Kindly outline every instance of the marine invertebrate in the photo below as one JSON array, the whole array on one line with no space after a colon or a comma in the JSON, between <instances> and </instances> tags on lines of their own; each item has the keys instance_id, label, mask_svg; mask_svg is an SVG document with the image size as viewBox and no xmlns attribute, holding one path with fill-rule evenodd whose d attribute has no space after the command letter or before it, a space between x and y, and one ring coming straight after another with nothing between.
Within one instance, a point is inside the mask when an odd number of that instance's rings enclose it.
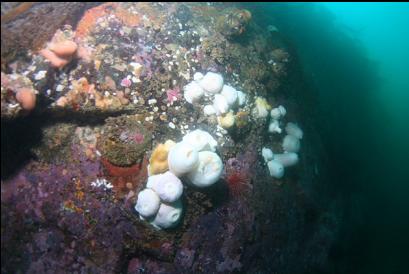
<instances>
[{"instance_id":1,"label":"marine invertebrate","mask_svg":"<svg viewBox=\"0 0 409 274\"><path fill-rule=\"evenodd\" d=\"M58 57L54 52L48 49L43 49L39 51L40 54L50 62L53 67L60 68L64 67L67 63L68 65L69 60L66 60L68 59Z\"/></svg>"},{"instance_id":2,"label":"marine invertebrate","mask_svg":"<svg viewBox=\"0 0 409 274\"><path fill-rule=\"evenodd\" d=\"M104 127L104 133L98 143L98 147L103 157L107 159L111 163L116 166L123 167L128 167L140 162L143 157L148 145L151 140L151 135L144 125L140 121L137 116L130 116L124 115L113 118L108 118Z\"/></svg>"},{"instance_id":3,"label":"marine invertebrate","mask_svg":"<svg viewBox=\"0 0 409 274\"><path fill-rule=\"evenodd\" d=\"M238 90L237 93L237 97L238 97L237 99L239 106L243 106L246 103L247 99L247 95L243 92Z\"/></svg>"},{"instance_id":4,"label":"marine invertebrate","mask_svg":"<svg viewBox=\"0 0 409 274\"><path fill-rule=\"evenodd\" d=\"M198 155L198 164L196 168L189 172L187 176L192 184L198 187L206 187L211 185L217 182L222 174L223 168L223 164L220 158L216 153L208 151L201 151Z\"/></svg>"},{"instance_id":5,"label":"marine invertebrate","mask_svg":"<svg viewBox=\"0 0 409 274\"><path fill-rule=\"evenodd\" d=\"M291 122L287 123L287 124L285 128L285 132L286 131L288 135L291 135L297 138L298 139L302 139L303 137L303 132L300 127L297 124Z\"/></svg>"},{"instance_id":6,"label":"marine invertebrate","mask_svg":"<svg viewBox=\"0 0 409 274\"><path fill-rule=\"evenodd\" d=\"M204 94L213 99L213 104L204 106L203 111L206 116L210 116L216 114L218 119L218 123L224 128L229 128L233 126L235 122L235 116L233 112L228 110L235 108L235 107L244 105L246 101L246 95L242 92L229 85L224 85L223 77L220 74L210 71L203 76L203 74L199 72L195 73L194 80L184 87L184 98L190 103L198 102L203 95Z\"/></svg>"},{"instance_id":7,"label":"marine invertebrate","mask_svg":"<svg viewBox=\"0 0 409 274\"><path fill-rule=\"evenodd\" d=\"M216 112L215 108L211 105L207 105L205 106L204 106L203 110L204 114L208 116L216 114Z\"/></svg>"},{"instance_id":8,"label":"marine invertebrate","mask_svg":"<svg viewBox=\"0 0 409 274\"><path fill-rule=\"evenodd\" d=\"M2 72L1 75L1 117L14 117L21 114L22 110L29 111L35 107L36 103L36 95L38 92L29 78L21 74L16 73L10 74L6 74Z\"/></svg>"},{"instance_id":9,"label":"marine invertebrate","mask_svg":"<svg viewBox=\"0 0 409 274\"><path fill-rule=\"evenodd\" d=\"M229 111L229 112L222 116L219 116L217 117L219 125L224 128L227 129L232 127L235 123L235 117L232 111Z\"/></svg>"},{"instance_id":10,"label":"marine invertebrate","mask_svg":"<svg viewBox=\"0 0 409 274\"><path fill-rule=\"evenodd\" d=\"M182 141L171 147L167 156L169 170L164 173L150 176L148 179L146 187L153 190L160 198L162 203L158 212L155 217L150 219L150 223L157 228L167 228L175 226L179 221L183 208L180 198L183 192L183 186L179 178L186 175L192 184L199 187L204 187L212 185L219 180L223 169L223 164L219 156L213 152L216 149L217 143L209 133L198 129L191 132L184 136Z\"/></svg>"},{"instance_id":11,"label":"marine invertebrate","mask_svg":"<svg viewBox=\"0 0 409 274\"><path fill-rule=\"evenodd\" d=\"M182 141L181 143L178 143L170 149L168 156L168 160L169 170L177 176L180 176L187 173L197 166L199 160L198 151L191 145Z\"/></svg>"},{"instance_id":12,"label":"marine invertebrate","mask_svg":"<svg viewBox=\"0 0 409 274\"><path fill-rule=\"evenodd\" d=\"M238 98L238 93L236 89L228 85L224 85L222 89L221 94L222 95L225 97L227 102L230 107L234 106Z\"/></svg>"},{"instance_id":13,"label":"marine invertebrate","mask_svg":"<svg viewBox=\"0 0 409 274\"><path fill-rule=\"evenodd\" d=\"M197 81L198 82L203 79L204 75L200 72L196 72L193 76L194 81Z\"/></svg>"},{"instance_id":14,"label":"marine invertebrate","mask_svg":"<svg viewBox=\"0 0 409 274\"><path fill-rule=\"evenodd\" d=\"M149 161L150 163L148 169L149 171L149 175L153 175L162 173L167 171L168 169L168 155L170 148L174 146L175 144L176 143L171 140L167 140L164 144L158 144L156 148L153 151L151 157Z\"/></svg>"},{"instance_id":15,"label":"marine invertebrate","mask_svg":"<svg viewBox=\"0 0 409 274\"><path fill-rule=\"evenodd\" d=\"M217 142L208 132L198 129L195 130L190 132L183 137L183 142L187 143L193 147L198 151L202 151L204 150L211 151L215 151L217 146Z\"/></svg>"},{"instance_id":16,"label":"marine invertebrate","mask_svg":"<svg viewBox=\"0 0 409 274\"><path fill-rule=\"evenodd\" d=\"M175 101L181 98L180 89L179 87L175 87L174 89L170 89L166 91L167 99L168 102L172 104Z\"/></svg>"},{"instance_id":17,"label":"marine invertebrate","mask_svg":"<svg viewBox=\"0 0 409 274\"><path fill-rule=\"evenodd\" d=\"M23 109L28 110L33 110L36 104L36 96L34 90L27 88L22 88L18 90L16 94L16 100L19 102Z\"/></svg>"},{"instance_id":18,"label":"marine invertebrate","mask_svg":"<svg viewBox=\"0 0 409 274\"><path fill-rule=\"evenodd\" d=\"M179 178L172 173L168 171L166 173L150 176L148 180L146 187L151 189L155 191L163 202L171 203L174 202L180 198L183 192L183 187L182 183Z\"/></svg>"},{"instance_id":19,"label":"marine invertebrate","mask_svg":"<svg viewBox=\"0 0 409 274\"><path fill-rule=\"evenodd\" d=\"M64 67L67 64L71 61L72 57L76 52L78 48L78 45L73 41L67 40L63 40L65 41L54 42L49 44L47 48L40 50L39 53L50 62L53 67L60 68Z\"/></svg>"},{"instance_id":20,"label":"marine invertebrate","mask_svg":"<svg viewBox=\"0 0 409 274\"><path fill-rule=\"evenodd\" d=\"M158 211L160 206L160 199L156 192L148 188L139 192L137 200L135 207L135 209L142 217L147 218L148 218L155 215Z\"/></svg>"},{"instance_id":21,"label":"marine invertebrate","mask_svg":"<svg viewBox=\"0 0 409 274\"><path fill-rule=\"evenodd\" d=\"M216 94L214 98L213 105L213 106L215 110L217 115L223 114L227 112L229 110L229 106L228 103L226 99L223 95L217 94Z\"/></svg>"},{"instance_id":22,"label":"marine invertebrate","mask_svg":"<svg viewBox=\"0 0 409 274\"><path fill-rule=\"evenodd\" d=\"M239 154L237 157L228 159L226 162L223 177L227 184L231 195L236 198L243 198L247 196L252 189L251 179L252 175L251 169L253 168L253 164L257 161L257 155L255 151L250 146L244 154Z\"/></svg>"},{"instance_id":23,"label":"marine invertebrate","mask_svg":"<svg viewBox=\"0 0 409 274\"><path fill-rule=\"evenodd\" d=\"M195 102L199 101L202 96L203 96L204 92L203 88L196 82L194 80L184 87L184 97L186 100L188 102L192 104Z\"/></svg>"},{"instance_id":24,"label":"marine invertebrate","mask_svg":"<svg viewBox=\"0 0 409 274\"><path fill-rule=\"evenodd\" d=\"M130 87L132 84L131 80L126 77L122 79L120 85L123 87Z\"/></svg>"},{"instance_id":25,"label":"marine invertebrate","mask_svg":"<svg viewBox=\"0 0 409 274\"><path fill-rule=\"evenodd\" d=\"M246 111L239 111L235 116L235 123L237 127L238 128L242 128L246 126L248 124L249 120L249 113Z\"/></svg>"},{"instance_id":26,"label":"marine invertebrate","mask_svg":"<svg viewBox=\"0 0 409 274\"><path fill-rule=\"evenodd\" d=\"M144 142L144 138L145 138L143 134L137 131L124 131L119 135L119 139L124 142L128 143L133 142L136 144L140 144Z\"/></svg>"},{"instance_id":27,"label":"marine invertebrate","mask_svg":"<svg viewBox=\"0 0 409 274\"><path fill-rule=\"evenodd\" d=\"M143 171L146 165L145 161L147 160L142 160L142 161L130 166L126 167L117 166L111 163L106 159L102 156L101 161L106 170L108 175L110 176L117 177L124 177L138 174L142 171Z\"/></svg>"},{"instance_id":28,"label":"marine invertebrate","mask_svg":"<svg viewBox=\"0 0 409 274\"><path fill-rule=\"evenodd\" d=\"M272 109L270 113L271 118L277 120L281 118L286 115L286 109L281 105L277 107Z\"/></svg>"},{"instance_id":29,"label":"marine invertebrate","mask_svg":"<svg viewBox=\"0 0 409 274\"><path fill-rule=\"evenodd\" d=\"M249 183L249 178L242 172L238 171L235 171L231 172L227 172L228 175L225 176L225 179L229 187L230 192L233 197L241 197L248 192L252 188L250 184Z\"/></svg>"},{"instance_id":30,"label":"marine invertebrate","mask_svg":"<svg viewBox=\"0 0 409 274\"><path fill-rule=\"evenodd\" d=\"M285 153L279 154L274 154L270 149L266 148L262 148L262 155L268 167L271 176L279 179L284 176L284 168L296 165L298 163L299 159L297 152L299 151L300 147L300 140L296 137L292 135L286 135L283 140L282 146ZM295 135L302 137L302 131L294 124L290 124L289 131Z\"/></svg>"},{"instance_id":31,"label":"marine invertebrate","mask_svg":"<svg viewBox=\"0 0 409 274\"><path fill-rule=\"evenodd\" d=\"M183 208L182 203L179 199L176 202L168 204L164 203L161 204L159 209L155 217L151 223L151 224L157 228L161 229L162 228L169 228L173 227L177 225L182 215Z\"/></svg>"},{"instance_id":32,"label":"marine invertebrate","mask_svg":"<svg viewBox=\"0 0 409 274\"><path fill-rule=\"evenodd\" d=\"M282 131L280 127L279 128L279 124L278 120L272 120L269 125L268 130L271 133L281 133Z\"/></svg>"},{"instance_id":33,"label":"marine invertebrate","mask_svg":"<svg viewBox=\"0 0 409 274\"><path fill-rule=\"evenodd\" d=\"M222 89L224 83L223 78L220 74L209 71L204 76L200 81L199 83L206 93L213 94L219 93Z\"/></svg>"},{"instance_id":34,"label":"marine invertebrate","mask_svg":"<svg viewBox=\"0 0 409 274\"><path fill-rule=\"evenodd\" d=\"M280 162L273 160L269 160L271 161L268 161L267 165L271 176L276 178L279 179L283 177L284 175L284 167Z\"/></svg>"},{"instance_id":35,"label":"marine invertebrate","mask_svg":"<svg viewBox=\"0 0 409 274\"><path fill-rule=\"evenodd\" d=\"M293 152L289 152L287 153L279 154L275 154L274 156L274 160L280 163L285 167L287 167L292 166L297 164L299 160L298 155L298 154Z\"/></svg>"},{"instance_id":36,"label":"marine invertebrate","mask_svg":"<svg viewBox=\"0 0 409 274\"><path fill-rule=\"evenodd\" d=\"M54 52L54 53L60 57L69 57L73 55L77 50L78 46L75 42L68 40L60 42L54 43L53 42L50 46L49 44L49 49Z\"/></svg>"},{"instance_id":37,"label":"marine invertebrate","mask_svg":"<svg viewBox=\"0 0 409 274\"><path fill-rule=\"evenodd\" d=\"M263 118L267 117L271 108L266 99L261 97L256 97L255 101L255 105L252 111L252 114L254 118Z\"/></svg>"},{"instance_id":38,"label":"marine invertebrate","mask_svg":"<svg viewBox=\"0 0 409 274\"><path fill-rule=\"evenodd\" d=\"M267 162L273 159L274 155L272 150L268 148L264 147L262 149L262 156L265 162Z\"/></svg>"},{"instance_id":39,"label":"marine invertebrate","mask_svg":"<svg viewBox=\"0 0 409 274\"><path fill-rule=\"evenodd\" d=\"M300 140L292 135L286 135L283 140L282 145L284 151L289 152L298 152L300 148Z\"/></svg>"}]
</instances>

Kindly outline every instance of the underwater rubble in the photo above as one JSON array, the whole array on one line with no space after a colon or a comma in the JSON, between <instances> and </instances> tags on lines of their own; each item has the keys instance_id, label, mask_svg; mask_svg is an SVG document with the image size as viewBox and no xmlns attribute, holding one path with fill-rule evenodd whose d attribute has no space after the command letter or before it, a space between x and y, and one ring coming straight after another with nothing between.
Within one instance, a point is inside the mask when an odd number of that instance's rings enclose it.
<instances>
[{"instance_id":1,"label":"underwater rubble","mask_svg":"<svg viewBox=\"0 0 409 274\"><path fill-rule=\"evenodd\" d=\"M31 123L27 135L34 129L39 139L27 148L31 157L18 171L5 162L22 155L9 148L2 156L1 206L2 240L2 273L26 272L31 273L57 272L68 273L195 273L269 272L282 269L281 273L295 273L303 268L285 269L280 255L296 261L307 269L325 267L325 258L334 232L329 228L300 247L296 243L299 238L323 221L330 227L333 220L314 204L314 195L308 192L310 181L319 180L318 167L322 164L312 148L315 141L311 129L296 110L298 104L280 87L291 75L289 68L293 61L289 49L275 46L286 42L273 42L270 29L262 29L252 21L250 11L229 4L179 3L104 3L87 9L78 21L70 25L52 21L50 25L60 24L50 36L39 37L32 48L25 44L15 48L18 52L8 53L9 44L2 39L1 109L2 129L2 146L20 146L7 134L20 133L24 139L24 123ZM145 188L154 159L167 160L168 151L161 157L162 146L168 139L176 142L198 128L210 134L217 144L216 151L224 166L220 179L204 189L184 183L183 194L180 198L184 209L178 224L168 229L158 230L140 218L135 208L139 193ZM260 152L264 146L283 153L282 142L285 134L269 132L270 111L280 105L286 106L288 118L283 121L299 121L306 134L297 164L282 178L272 178ZM189 102L186 98L186 86L197 80L198 72L204 76L217 74L230 89L226 93L239 91L247 98L239 104L235 96L229 111L223 110L225 93L204 96ZM206 104L218 106L220 113L209 113ZM309 258L316 248L316 243L320 244L320 256ZM260 253L270 253L271 264ZM79 10L85 7L78 3L72 9ZM168 169L166 164L157 168L162 172ZM20 29L22 33L30 33L32 29ZM10 22L19 17L10 15ZM297 258L300 252L307 255Z\"/></svg>"}]
</instances>

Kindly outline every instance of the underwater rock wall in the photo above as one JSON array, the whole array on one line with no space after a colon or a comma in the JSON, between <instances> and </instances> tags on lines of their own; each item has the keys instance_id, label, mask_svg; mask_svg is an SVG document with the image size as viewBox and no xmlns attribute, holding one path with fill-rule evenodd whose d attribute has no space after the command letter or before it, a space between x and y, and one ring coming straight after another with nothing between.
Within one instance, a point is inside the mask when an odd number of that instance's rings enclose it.
<instances>
[{"instance_id":1,"label":"underwater rock wall","mask_svg":"<svg viewBox=\"0 0 409 274\"><path fill-rule=\"evenodd\" d=\"M92 6L96 4L84 3L36 3L30 2L16 3L10 2L1 4L1 58L2 72L6 64L14 60L18 55L23 56L28 49L35 50L40 48L52 37L56 30L66 24L74 24L84 9Z\"/></svg>"},{"instance_id":2,"label":"underwater rock wall","mask_svg":"<svg viewBox=\"0 0 409 274\"><path fill-rule=\"evenodd\" d=\"M262 29L252 21L250 12L230 4L122 3L105 3L87 10L76 25L59 26L48 39L42 50L30 49L25 58L15 58L2 73L1 98L2 139L7 155L2 152L1 211L2 227L2 272L54 272L58 270L99 273L203 273L260 272L297 273L325 269L327 255L336 227L319 195L319 189L328 178L325 172L325 156L311 118L315 100L309 94L299 97L301 73L292 50L286 46L284 33L277 37L275 29ZM200 189L185 183L182 199L184 210L181 222L173 228L158 231L140 218L134 208L138 193L146 186L149 162L154 148L168 140L176 141L196 129L206 130L217 142L217 151L225 167L221 179L207 188ZM286 106L287 114L279 123L296 122L303 128L304 134L299 163L289 169L281 180L271 177L261 155L261 149L266 146L281 152L284 134L268 132L271 107ZM184 89L198 72L219 74L226 85L245 94L247 99L241 104L234 105L228 116L204 113L205 104L214 98L205 95L192 104L183 97ZM30 98L23 100L18 95L22 88L31 88ZM36 98L33 109L25 106L34 93ZM10 48L2 43L2 53ZM226 101L221 91L220 102ZM31 136L37 136L35 140L26 140ZM18 133L17 141L10 140Z\"/></svg>"}]
</instances>

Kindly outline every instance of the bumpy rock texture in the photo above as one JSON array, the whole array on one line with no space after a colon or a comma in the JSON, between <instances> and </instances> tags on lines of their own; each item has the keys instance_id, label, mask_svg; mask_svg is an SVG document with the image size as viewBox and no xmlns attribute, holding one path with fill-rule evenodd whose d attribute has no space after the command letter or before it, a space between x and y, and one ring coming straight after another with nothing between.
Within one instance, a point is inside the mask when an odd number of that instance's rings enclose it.
<instances>
[{"instance_id":1,"label":"bumpy rock texture","mask_svg":"<svg viewBox=\"0 0 409 274\"><path fill-rule=\"evenodd\" d=\"M2 57L6 57L2 73L1 93L2 151L1 211L2 273L24 272L29 273L224 273L239 272L260 273L294 273L328 271L326 263L330 246L336 232L335 216L328 214L317 189L327 178L318 136L309 120L306 100L298 101L289 83L292 79L298 83L300 73L284 42L253 23L250 12L228 4L122 3L106 3L84 11L84 4L32 4L15 9L2 3ZM186 188L182 197L185 210L181 223L174 229L158 231L139 219L134 207L137 194L144 186L147 176L147 162L153 148L169 139L179 141L186 132L198 128L208 131L219 142L218 152L226 166L222 179L208 189ZM285 105L288 111L287 118L302 124L305 133L300 163L280 180L271 178L259 152L265 145L279 151L282 139L267 133L267 119L253 119L250 114L256 95L264 97L272 106ZM183 87L192 80L194 72L214 71L222 74L225 82L246 93L250 100L236 113L236 124L228 131L221 131L215 118L204 116L201 105L192 107L180 94ZM54 68L36 51L54 36L68 37L78 43L78 55L63 69ZM21 81L36 90L38 99L35 110L30 113L24 112L16 100L15 82ZM69 22L73 26L63 26L69 16L78 12L83 15L78 22ZM29 22L39 28L30 27L20 22Z\"/></svg>"}]
</instances>

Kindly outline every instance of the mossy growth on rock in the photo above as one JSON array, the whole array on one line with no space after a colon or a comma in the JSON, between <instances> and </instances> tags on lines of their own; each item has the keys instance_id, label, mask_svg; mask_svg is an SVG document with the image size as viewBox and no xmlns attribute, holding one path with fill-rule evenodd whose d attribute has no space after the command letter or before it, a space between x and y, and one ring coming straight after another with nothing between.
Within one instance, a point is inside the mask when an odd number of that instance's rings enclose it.
<instances>
[{"instance_id":1,"label":"mossy growth on rock","mask_svg":"<svg viewBox=\"0 0 409 274\"><path fill-rule=\"evenodd\" d=\"M70 151L70 146L75 130L75 125L68 123L62 123L58 124L54 124L48 125L41 130L41 141L38 146L32 148L31 151L38 159L46 163L62 164L69 160L71 156Z\"/></svg>"},{"instance_id":2,"label":"mossy growth on rock","mask_svg":"<svg viewBox=\"0 0 409 274\"><path fill-rule=\"evenodd\" d=\"M251 19L251 14L248 10L232 9L227 12L227 13L222 15L217 19L216 28L218 31L228 38L237 36L243 34L246 30L248 24Z\"/></svg>"},{"instance_id":3,"label":"mossy growth on rock","mask_svg":"<svg viewBox=\"0 0 409 274\"><path fill-rule=\"evenodd\" d=\"M114 165L124 167L128 167L138 163L142 160L145 153L151 143L151 132L146 129L139 116L134 116L122 115L122 116L106 119L106 123L103 130L102 135L98 143L98 147L103 157L104 158Z\"/></svg>"}]
</instances>

